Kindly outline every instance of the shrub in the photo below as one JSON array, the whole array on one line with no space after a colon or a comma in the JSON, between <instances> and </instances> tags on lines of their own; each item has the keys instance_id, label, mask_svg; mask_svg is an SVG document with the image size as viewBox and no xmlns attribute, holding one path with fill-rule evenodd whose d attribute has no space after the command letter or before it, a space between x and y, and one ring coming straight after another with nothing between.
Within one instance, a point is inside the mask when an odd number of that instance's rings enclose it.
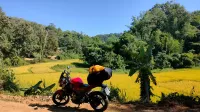
<instances>
[{"instance_id":1,"label":"shrub","mask_svg":"<svg viewBox=\"0 0 200 112\"><path fill-rule=\"evenodd\" d=\"M104 57L103 55L104 59L104 61L103 65L109 67L113 69L118 69L116 68L124 69L125 67L125 63L123 57L112 52L110 53L106 53Z\"/></svg>"},{"instance_id":2,"label":"shrub","mask_svg":"<svg viewBox=\"0 0 200 112\"><path fill-rule=\"evenodd\" d=\"M170 59L172 58L170 56L163 52L164 53L160 52L159 52L157 56L156 55L154 62L155 60L155 68L160 68L161 69L166 68L170 68L171 66Z\"/></svg>"},{"instance_id":3,"label":"shrub","mask_svg":"<svg viewBox=\"0 0 200 112\"><path fill-rule=\"evenodd\" d=\"M200 54L198 54L194 56L193 61L195 66L200 66Z\"/></svg>"},{"instance_id":4,"label":"shrub","mask_svg":"<svg viewBox=\"0 0 200 112\"><path fill-rule=\"evenodd\" d=\"M198 97L188 96L181 94L180 94L176 92L175 93L171 93L167 95L166 95L163 93L162 92L161 99L158 103L160 105L170 105L174 104L175 106L175 104L184 105L190 107L192 107L197 104L200 104L200 98Z\"/></svg>"},{"instance_id":5,"label":"shrub","mask_svg":"<svg viewBox=\"0 0 200 112\"><path fill-rule=\"evenodd\" d=\"M183 56L182 58L181 56L182 66L184 68L189 68L193 66L194 64L193 60L188 57Z\"/></svg>"},{"instance_id":6,"label":"shrub","mask_svg":"<svg viewBox=\"0 0 200 112\"><path fill-rule=\"evenodd\" d=\"M4 61L4 64L8 66L12 66L12 63L10 58L6 58Z\"/></svg>"},{"instance_id":7,"label":"shrub","mask_svg":"<svg viewBox=\"0 0 200 112\"><path fill-rule=\"evenodd\" d=\"M172 57L171 61L169 62L171 62L171 66L174 68L189 68L193 66L194 66L195 63L193 62L194 58L194 55L191 53L185 53L181 54L173 54Z\"/></svg>"},{"instance_id":8,"label":"shrub","mask_svg":"<svg viewBox=\"0 0 200 112\"><path fill-rule=\"evenodd\" d=\"M76 59L80 57L80 55L79 54L71 53L69 53L65 52L60 54L55 58L60 60L71 59Z\"/></svg>"},{"instance_id":9,"label":"shrub","mask_svg":"<svg viewBox=\"0 0 200 112\"><path fill-rule=\"evenodd\" d=\"M182 64L181 63L180 59L181 55L179 54L173 54L171 59L170 62L172 67L175 68L180 68Z\"/></svg>"},{"instance_id":10,"label":"shrub","mask_svg":"<svg viewBox=\"0 0 200 112\"><path fill-rule=\"evenodd\" d=\"M185 68L192 67L194 64L193 60L194 56L192 53L184 53L182 54L181 55L182 67Z\"/></svg>"},{"instance_id":11,"label":"shrub","mask_svg":"<svg viewBox=\"0 0 200 112\"><path fill-rule=\"evenodd\" d=\"M126 93L118 88L118 87L113 86L111 82L110 85L110 95L109 100L114 101L119 101L120 103L124 103L126 100Z\"/></svg>"},{"instance_id":12,"label":"shrub","mask_svg":"<svg viewBox=\"0 0 200 112\"><path fill-rule=\"evenodd\" d=\"M2 81L0 81L2 85L1 85L3 88L3 90L11 92L18 92L19 90L19 85L14 81L15 79L14 73L10 70L6 69L2 69L1 67L0 72L0 80Z\"/></svg>"},{"instance_id":13,"label":"shrub","mask_svg":"<svg viewBox=\"0 0 200 112\"><path fill-rule=\"evenodd\" d=\"M26 65L27 63L27 62L18 56L15 56L11 58L12 67L13 66L17 66Z\"/></svg>"}]
</instances>

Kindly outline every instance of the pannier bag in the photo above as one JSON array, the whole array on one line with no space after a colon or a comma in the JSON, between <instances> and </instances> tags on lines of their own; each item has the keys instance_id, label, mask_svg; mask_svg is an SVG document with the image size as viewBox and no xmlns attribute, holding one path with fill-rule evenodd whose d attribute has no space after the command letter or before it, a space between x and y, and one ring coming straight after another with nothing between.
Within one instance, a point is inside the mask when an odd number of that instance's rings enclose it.
<instances>
[{"instance_id":1,"label":"pannier bag","mask_svg":"<svg viewBox=\"0 0 200 112\"><path fill-rule=\"evenodd\" d=\"M104 82L102 81L109 80L112 76L112 69L110 68L105 67L98 65L94 65L93 67L92 65L89 69L89 74L87 78L87 81L89 85L100 85Z\"/></svg>"}]
</instances>

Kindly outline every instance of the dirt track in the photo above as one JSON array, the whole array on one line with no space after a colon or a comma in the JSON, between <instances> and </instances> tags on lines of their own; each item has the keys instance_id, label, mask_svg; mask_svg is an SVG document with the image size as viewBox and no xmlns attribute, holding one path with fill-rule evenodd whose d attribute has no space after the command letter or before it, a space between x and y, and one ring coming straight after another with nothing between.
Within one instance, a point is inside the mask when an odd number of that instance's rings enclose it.
<instances>
[{"instance_id":1,"label":"dirt track","mask_svg":"<svg viewBox=\"0 0 200 112\"><path fill-rule=\"evenodd\" d=\"M72 106L58 107L55 106L50 104L33 104L35 103L31 104L31 102L29 105L21 103L6 101L0 101L0 110L1 108L0 112L50 112L48 111L53 112L92 112L92 109L88 107L85 105L78 109ZM126 106L125 108L127 109L122 109L112 108L113 106L111 107L106 111L111 112L119 112L123 111L128 112L132 112L129 108L128 110Z\"/></svg>"},{"instance_id":2,"label":"dirt track","mask_svg":"<svg viewBox=\"0 0 200 112\"><path fill-rule=\"evenodd\" d=\"M70 103L64 106L58 107L53 104L50 97L34 96L30 97L12 96L8 95L0 94L0 112L93 112L93 110L90 106L89 104L83 104L79 107L81 108L77 108L77 105ZM136 104L137 105L127 104L123 104L123 105L115 103L110 103L108 109L107 108L106 112L200 112L200 108L192 109L183 106L163 107L159 107L155 105L153 106L147 106Z\"/></svg>"},{"instance_id":3,"label":"dirt track","mask_svg":"<svg viewBox=\"0 0 200 112\"><path fill-rule=\"evenodd\" d=\"M43 97L39 96L31 97L27 97L13 96L0 94L0 112L93 112L93 110L90 106L89 104L84 104L80 105L80 108L77 108L77 105L70 103L64 106L58 107L53 104L50 97ZM128 112L132 112L132 105L125 105L115 104L111 103L110 105L109 103L109 108L105 111L108 112L123 112L121 111Z\"/></svg>"}]
</instances>

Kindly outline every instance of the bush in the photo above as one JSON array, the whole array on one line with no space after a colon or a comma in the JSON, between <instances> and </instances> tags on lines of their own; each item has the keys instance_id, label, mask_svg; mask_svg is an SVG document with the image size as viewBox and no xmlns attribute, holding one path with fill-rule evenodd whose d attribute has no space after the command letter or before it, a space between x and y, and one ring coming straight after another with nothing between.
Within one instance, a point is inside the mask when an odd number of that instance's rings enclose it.
<instances>
[{"instance_id":1,"label":"bush","mask_svg":"<svg viewBox=\"0 0 200 112\"><path fill-rule=\"evenodd\" d=\"M0 81L2 85L0 85L4 88L2 89L6 91L12 92L15 93L13 92L18 92L19 90L19 85L14 81L15 79L14 73L10 70L4 69L1 68L0 71Z\"/></svg>"},{"instance_id":2,"label":"bush","mask_svg":"<svg viewBox=\"0 0 200 112\"><path fill-rule=\"evenodd\" d=\"M112 52L110 53L106 53L104 57L104 61L103 65L109 67L113 69L119 69L117 68L124 69L125 67L125 63L122 56L116 54Z\"/></svg>"},{"instance_id":3,"label":"bush","mask_svg":"<svg viewBox=\"0 0 200 112\"><path fill-rule=\"evenodd\" d=\"M156 55L154 62L155 60L155 68L160 68L161 69L166 68L170 68L171 66L170 59L172 58L170 56L163 52L164 53L159 52L157 56Z\"/></svg>"},{"instance_id":4,"label":"bush","mask_svg":"<svg viewBox=\"0 0 200 112\"><path fill-rule=\"evenodd\" d=\"M60 54L55 58L60 60L71 59L75 59L80 58L80 55L78 55L80 54L70 53L65 52Z\"/></svg>"},{"instance_id":5,"label":"bush","mask_svg":"<svg viewBox=\"0 0 200 112\"><path fill-rule=\"evenodd\" d=\"M170 62L172 67L175 68L189 68L195 65L194 61L193 63L194 57L195 56L191 53L185 53L181 54L174 54L173 53L172 58Z\"/></svg>"},{"instance_id":6,"label":"bush","mask_svg":"<svg viewBox=\"0 0 200 112\"><path fill-rule=\"evenodd\" d=\"M194 64L193 59L192 59L188 57L183 55L181 58L182 63L182 67L185 68L189 68L193 66Z\"/></svg>"},{"instance_id":7,"label":"bush","mask_svg":"<svg viewBox=\"0 0 200 112\"><path fill-rule=\"evenodd\" d=\"M10 58L6 58L4 61L4 64L8 66L12 66L12 63Z\"/></svg>"},{"instance_id":8,"label":"bush","mask_svg":"<svg viewBox=\"0 0 200 112\"><path fill-rule=\"evenodd\" d=\"M195 66L200 66L200 54L198 54L194 56L193 61Z\"/></svg>"},{"instance_id":9,"label":"bush","mask_svg":"<svg viewBox=\"0 0 200 112\"><path fill-rule=\"evenodd\" d=\"M175 106L175 104L188 106L189 107L193 107L195 105L200 104L200 98L198 97L188 96L181 94L180 94L176 92L175 93L171 93L167 95L166 95L163 93L162 92L161 99L158 103L160 105L170 105L174 104Z\"/></svg>"},{"instance_id":10,"label":"bush","mask_svg":"<svg viewBox=\"0 0 200 112\"><path fill-rule=\"evenodd\" d=\"M182 67L185 68L189 68L193 66L194 64L193 60L194 56L193 53L189 52L191 53L184 53L181 55Z\"/></svg>"},{"instance_id":11,"label":"bush","mask_svg":"<svg viewBox=\"0 0 200 112\"><path fill-rule=\"evenodd\" d=\"M121 90L117 87L113 86L110 82L110 95L109 100L114 101L119 101L120 103L124 103L126 100L126 93L125 92Z\"/></svg>"},{"instance_id":12,"label":"bush","mask_svg":"<svg viewBox=\"0 0 200 112\"><path fill-rule=\"evenodd\" d=\"M83 56L84 60L87 64L91 66L92 65L98 64L103 65L101 64L106 61L103 60L105 59L104 54L105 56L105 51L102 49L98 47L87 47L83 49Z\"/></svg>"},{"instance_id":13,"label":"bush","mask_svg":"<svg viewBox=\"0 0 200 112\"><path fill-rule=\"evenodd\" d=\"M13 66L20 66L28 64L27 63L27 62L18 56L15 56L11 58L12 67Z\"/></svg>"}]
</instances>

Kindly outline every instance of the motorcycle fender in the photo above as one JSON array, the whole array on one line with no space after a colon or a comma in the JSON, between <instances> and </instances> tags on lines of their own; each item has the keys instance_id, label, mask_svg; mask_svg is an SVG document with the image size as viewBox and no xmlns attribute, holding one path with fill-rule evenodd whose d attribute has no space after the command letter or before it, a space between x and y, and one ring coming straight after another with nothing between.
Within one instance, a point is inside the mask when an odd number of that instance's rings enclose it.
<instances>
[{"instance_id":1,"label":"motorcycle fender","mask_svg":"<svg viewBox=\"0 0 200 112\"><path fill-rule=\"evenodd\" d=\"M106 95L102 92L98 91L94 91L90 93L89 92L89 97L95 94L99 94L99 95L103 96L104 99L107 99Z\"/></svg>"},{"instance_id":2,"label":"motorcycle fender","mask_svg":"<svg viewBox=\"0 0 200 112\"><path fill-rule=\"evenodd\" d=\"M63 92L63 90L58 90L55 92L62 96Z\"/></svg>"}]
</instances>

